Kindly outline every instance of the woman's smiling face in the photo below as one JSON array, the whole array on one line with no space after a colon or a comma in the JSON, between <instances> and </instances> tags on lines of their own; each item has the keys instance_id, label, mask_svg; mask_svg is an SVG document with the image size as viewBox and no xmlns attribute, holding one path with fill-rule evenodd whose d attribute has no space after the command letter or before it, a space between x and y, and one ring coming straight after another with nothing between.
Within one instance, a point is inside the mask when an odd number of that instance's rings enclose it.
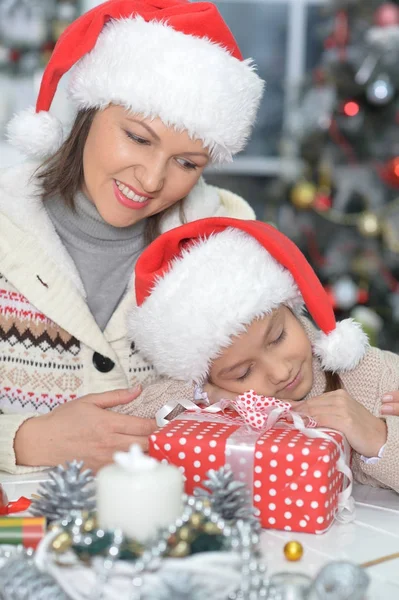
<instances>
[{"instance_id":1,"label":"woman's smiling face","mask_svg":"<svg viewBox=\"0 0 399 600\"><path fill-rule=\"evenodd\" d=\"M126 227L166 209L185 197L193 188L209 161L209 154L200 140L192 140L186 131L177 132L174 128L165 126L160 119L151 119L132 114L120 106L112 105L96 113L88 135L83 154L83 172L84 178L83 191L94 204L104 220L115 227Z\"/></svg>"}]
</instances>

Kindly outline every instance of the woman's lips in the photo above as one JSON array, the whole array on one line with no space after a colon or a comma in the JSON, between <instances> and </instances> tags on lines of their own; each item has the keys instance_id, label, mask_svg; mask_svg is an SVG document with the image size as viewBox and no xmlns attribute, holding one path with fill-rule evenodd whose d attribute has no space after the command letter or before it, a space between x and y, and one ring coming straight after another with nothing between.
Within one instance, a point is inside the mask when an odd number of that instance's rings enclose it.
<instances>
[{"instance_id":1,"label":"woman's lips","mask_svg":"<svg viewBox=\"0 0 399 600\"><path fill-rule=\"evenodd\" d=\"M127 197L118 187L115 180L113 182L113 190L117 201L124 206L131 209L135 210L139 210L145 208L149 204L151 197L147 200L141 201L136 201Z\"/></svg>"}]
</instances>

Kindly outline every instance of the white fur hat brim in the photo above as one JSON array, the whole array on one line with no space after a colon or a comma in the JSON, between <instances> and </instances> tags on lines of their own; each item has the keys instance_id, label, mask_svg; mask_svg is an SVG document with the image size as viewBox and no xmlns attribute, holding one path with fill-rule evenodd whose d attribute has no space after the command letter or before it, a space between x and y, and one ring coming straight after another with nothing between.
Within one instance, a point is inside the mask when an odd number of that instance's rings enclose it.
<instances>
[{"instance_id":1,"label":"white fur hat brim","mask_svg":"<svg viewBox=\"0 0 399 600\"><path fill-rule=\"evenodd\" d=\"M231 161L232 156L244 148L250 135L263 92L264 83L256 73L251 61L238 60L221 46L205 38L185 34L170 27L166 22L154 21L149 22L139 16L132 18L122 18L109 21L102 30L93 49L82 57L71 70L68 93L77 110L91 108L104 109L110 104L121 105L133 113L152 118L160 118L166 126L173 126L177 131L186 130L193 139L200 139L209 150L213 162ZM32 120L26 121L22 115L17 115L8 131L8 136L11 143L27 154L40 158L50 155L58 148L62 141L59 129L53 134L45 122L45 127L41 132L42 114L31 115L37 119L38 125L33 125Z\"/></svg>"},{"instance_id":2,"label":"white fur hat brim","mask_svg":"<svg viewBox=\"0 0 399 600\"><path fill-rule=\"evenodd\" d=\"M242 333L253 320L271 312L283 303L296 311L301 311L303 301L291 274L272 258L270 254L254 239L239 230L228 229L196 243L174 260L169 271L157 281L151 294L140 307L133 308L129 316L129 334L142 354L155 368L159 374L188 381L201 382L206 378L210 364L222 350L230 345L232 336Z\"/></svg>"}]
</instances>

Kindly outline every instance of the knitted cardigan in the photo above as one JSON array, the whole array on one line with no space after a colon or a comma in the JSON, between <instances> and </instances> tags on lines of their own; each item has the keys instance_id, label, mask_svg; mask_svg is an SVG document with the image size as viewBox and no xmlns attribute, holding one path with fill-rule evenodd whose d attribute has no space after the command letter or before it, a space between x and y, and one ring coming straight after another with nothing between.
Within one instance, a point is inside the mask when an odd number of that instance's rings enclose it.
<instances>
[{"instance_id":1,"label":"knitted cardigan","mask_svg":"<svg viewBox=\"0 0 399 600\"><path fill-rule=\"evenodd\" d=\"M371 347L357 368L344 373L340 373L340 378L344 388L351 396L368 410L376 416L380 416L381 399L384 393L399 389L399 355ZM397 462L399 454L399 417L393 416L383 417L386 422L388 434L387 441L382 458L376 464L366 464L357 453L353 451L352 466L354 477L358 482L377 487L387 487L399 492L399 470ZM170 380L160 380L147 395L141 395L136 401L118 408L118 412L146 417L153 417L157 411L169 400L193 399L193 392L192 387L186 383ZM314 356L313 363L313 386L306 398L314 397L323 393L326 385L326 380L319 359ZM316 329L310 321L303 317L301 321L312 343L315 339Z\"/></svg>"},{"instance_id":2,"label":"knitted cardigan","mask_svg":"<svg viewBox=\"0 0 399 600\"><path fill-rule=\"evenodd\" d=\"M146 386L157 377L152 365L146 363L126 337L126 326L125 322L127 307L135 301L133 279L125 296L102 333L87 305L83 286L75 266L54 229L42 202L40 185L35 175L38 163L26 163L17 167L0 171L0 408L0 470L21 473L40 469L16 466L13 443L18 428L27 419L47 412L61 404L88 394L130 387L139 382ZM251 219L256 216L247 203L232 193L209 186L201 179L184 203L184 213L188 221L211 216L226 216ZM161 229L165 231L180 224L179 212L176 207L162 220ZM150 385L139 400L144 401L147 393L152 394Z\"/></svg>"}]
</instances>

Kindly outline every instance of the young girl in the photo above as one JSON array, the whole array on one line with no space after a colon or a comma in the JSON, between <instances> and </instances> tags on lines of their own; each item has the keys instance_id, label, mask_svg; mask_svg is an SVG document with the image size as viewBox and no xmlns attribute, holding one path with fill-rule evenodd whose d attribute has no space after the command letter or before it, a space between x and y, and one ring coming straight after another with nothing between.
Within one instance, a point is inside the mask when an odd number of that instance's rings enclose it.
<instances>
[{"instance_id":1,"label":"young girl","mask_svg":"<svg viewBox=\"0 0 399 600\"><path fill-rule=\"evenodd\" d=\"M0 470L23 472L28 467L51 466L76 457L95 470L110 461L115 450L127 450L134 441L146 447L148 436L155 428L155 421L115 414L105 409L132 400L139 392L134 385L151 382L155 374L151 364L144 362L125 337L125 314L134 263L151 238L186 221L217 215L254 219L253 209L235 195L206 185L201 176L208 163L228 160L246 145L262 94L263 84L250 61L244 60L231 33L214 5L176 0L109 0L81 16L62 35L44 72L36 108L15 116L9 127L10 141L36 160L0 172L0 434ZM50 112L59 81L68 72L68 91L77 115L72 126L60 123Z\"/></svg>"},{"instance_id":2,"label":"young girl","mask_svg":"<svg viewBox=\"0 0 399 600\"><path fill-rule=\"evenodd\" d=\"M182 226L162 235L142 254L136 265L135 279L137 306L131 312L129 319L130 335L143 355L165 376L205 387L216 386L224 397L233 397L251 389L260 394L290 401L296 410L313 417L319 426L337 429L343 433L354 450L353 469L357 481L399 490L399 470L396 465L399 448L399 418L380 416L381 398L386 391L399 388L399 356L370 347L366 336L359 325L350 319L337 323L326 293L306 259L294 244L274 228L263 223L224 218L209 218ZM305 307L319 328L302 314ZM153 410L160 408L154 403Z\"/></svg>"}]
</instances>

